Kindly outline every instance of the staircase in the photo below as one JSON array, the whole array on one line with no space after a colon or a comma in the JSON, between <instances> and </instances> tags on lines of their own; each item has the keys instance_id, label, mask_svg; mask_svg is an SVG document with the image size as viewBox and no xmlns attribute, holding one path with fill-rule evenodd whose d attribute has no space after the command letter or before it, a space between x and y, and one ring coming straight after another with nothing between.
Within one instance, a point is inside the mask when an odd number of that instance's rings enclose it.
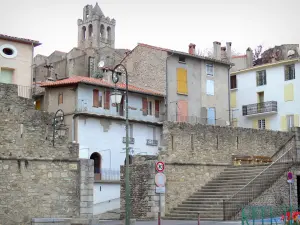
<instances>
[{"instance_id":1,"label":"staircase","mask_svg":"<svg viewBox=\"0 0 300 225\"><path fill-rule=\"evenodd\" d=\"M187 220L197 219L199 214L201 220L228 220L237 219L238 214L242 208L252 202L255 198L259 197L262 193L274 184L294 163L298 161L297 148L295 145L295 138L293 135L272 157L273 161L271 164L257 165L231 166L228 167L214 179L210 181L198 191L193 194L175 208L171 209L169 213L164 216L168 219ZM300 132L297 132L296 136L296 140L300 140Z\"/></svg>"},{"instance_id":2,"label":"staircase","mask_svg":"<svg viewBox=\"0 0 300 225\"><path fill-rule=\"evenodd\" d=\"M166 214L166 219L189 220L197 219L200 213L200 220L212 220L216 221L225 219L223 214L225 209L223 203L223 199L229 199L237 193L254 199L257 196L249 196L249 190L243 190L244 187L256 177L257 184L264 183L263 181L267 180L268 185L264 185L262 188L258 188L256 195L260 194L264 190L271 185L286 171L290 164L273 165L272 170L268 171L268 169L271 164L265 164L263 165L233 166L227 168L214 179L209 182L198 191L194 193L179 205L171 210L169 214ZM229 203L234 205L234 212L240 208L239 205L244 205L245 201L243 198L238 198ZM261 171L264 171L263 176L261 176ZM227 205L226 207L232 206L231 205Z\"/></svg>"}]
</instances>

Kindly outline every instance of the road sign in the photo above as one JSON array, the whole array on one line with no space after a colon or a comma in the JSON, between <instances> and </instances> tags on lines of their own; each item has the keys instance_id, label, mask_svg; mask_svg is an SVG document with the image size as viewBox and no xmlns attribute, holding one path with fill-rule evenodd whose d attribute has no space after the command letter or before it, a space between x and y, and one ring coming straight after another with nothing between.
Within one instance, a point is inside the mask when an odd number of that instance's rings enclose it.
<instances>
[{"instance_id":1,"label":"road sign","mask_svg":"<svg viewBox=\"0 0 300 225\"><path fill-rule=\"evenodd\" d=\"M288 180L286 181L289 183L293 183L293 176L292 172L288 172L287 177Z\"/></svg>"},{"instance_id":2,"label":"road sign","mask_svg":"<svg viewBox=\"0 0 300 225\"><path fill-rule=\"evenodd\" d=\"M165 187L157 187L156 186L155 191L157 194L161 194L165 193Z\"/></svg>"},{"instance_id":3,"label":"road sign","mask_svg":"<svg viewBox=\"0 0 300 225\"><path fill-rule=\"evenodd\" d=\"M166 176L162 173L157 173L155 177L155 183L157 187L165 187L166 180Z\"/></svg>"},{"instance_id":4,"label":"road sign","mask_svg":"<svg viewBox=\"0 0 300 225\"><path fill-rule=\"evenodd\" d=\"M161 172L163 172L165 167L164 162L157 162L156 164L156 168L157 172L163 173Z\"/></svg>"}]
</instances>

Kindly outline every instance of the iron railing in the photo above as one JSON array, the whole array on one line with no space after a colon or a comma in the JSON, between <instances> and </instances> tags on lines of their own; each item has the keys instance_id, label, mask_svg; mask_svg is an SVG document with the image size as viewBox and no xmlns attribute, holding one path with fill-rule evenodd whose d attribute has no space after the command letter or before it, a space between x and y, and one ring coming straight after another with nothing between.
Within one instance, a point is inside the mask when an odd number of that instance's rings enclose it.
<instances>
[{"instance_id":1,"label":"iron railing","mask_svg":"<svg viewBox=\"0 0 300 225\"><path fill-rule=\"evenodd\" d=\"M264 191L271 186L272 186L275 181L280 178L281 175L290 168L297 159L297 151L295 145L295 137L293 136L282 148L279 154L280 155L278 158L278 152L274 154L274 157L277 158L276 160L264 169L249 182L232 196L228 199L223 199L223 212L224 220L229 220L236 219L237 214L240 212L243 207L247 205L257 197Z\"/></svg>"},{"instance_id":2,"label":"iron railing","mask_svg":"<svg viewBox=\"0 0 300 225\"><path fill-rule=\"evenodd\" d=\"M131 137L128 137L129 143L130 144L134 144L135 143L135 139ZM126 137L123 137L123 143L126 143Z\"/></svg>"},{"instance_id":3,"label":"iron railing","mask_svg":"<svg viewBox=\"0 0 300 225\"><path fill-rule=\"evenodd\" d=\"M119 181L120 179L120 170L116 169L111 169L103 168L99 169L95 168L95 181L99 180L112 181Z\"/></svg>"},{"instance_id":4,"label":"iron railing","mask_svg":"<svg viewBox=\"0 0 300 225\"><path fill-rule=\"evenodd\" d=\"M243 116L253 115L261 113L273 112L277 112L277 101L269 101L267 102L257 103L248 105L244 105L242 106Z\"/></svg>"},{"instance_id":5,"label":"iron railing","mask_svg":"<svg viewBox=\"0 0 300 225\"><path fill-rule=\"evenodd\" d=\"M157 146L158 144L158 140L148 139L147 140L146 145L153 146Z\"/></svg>"}]
</instances>

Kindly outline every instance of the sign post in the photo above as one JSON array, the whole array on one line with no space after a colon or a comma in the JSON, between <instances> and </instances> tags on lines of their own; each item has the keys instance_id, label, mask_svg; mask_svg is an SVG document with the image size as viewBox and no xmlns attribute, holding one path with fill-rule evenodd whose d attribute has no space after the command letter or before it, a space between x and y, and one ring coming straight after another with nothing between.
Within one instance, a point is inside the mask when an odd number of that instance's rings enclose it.
<instances>
[{"instance_id":1,"label":"sign post","mask_svg":"<svg viewBox=\"0 0 300 225\"><path fill-rule=\"evenodd\" d=\"M155 192L159 194L159 204L158 221L158 225L161 225L161 194L164 193L165 193L165 189L166 177L163 172L164 172L165 166L164 162L158 161L155 165L157 173L155 177L155 183L156 185Z\"/></svg>"},{"instance_id":2,"label":"sign post","mask_svg":"<svg viewBox=\"0 0 300 225\"><path fill-rule=\"evenodd\" d=\"M290 215L292 215L292 185L294 182L293 178L293 174L292 172L288 172L287 177L287 181L289 184L289 203L290 211ZM293 220L290 220L290 225L292 221Z\"/></svg>"}]
</instances>

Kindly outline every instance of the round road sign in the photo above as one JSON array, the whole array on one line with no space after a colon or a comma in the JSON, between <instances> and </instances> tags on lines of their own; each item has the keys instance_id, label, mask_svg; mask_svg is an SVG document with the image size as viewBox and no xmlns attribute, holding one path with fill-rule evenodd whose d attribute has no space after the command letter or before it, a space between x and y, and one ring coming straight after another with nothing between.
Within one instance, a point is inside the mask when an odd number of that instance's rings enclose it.
<instances>
[{"instance_id":1,"label":"round road sign","mask_svg":"<svg viewBox=\"0 0 300 225\"><path fill-rule=\"evenodd\" d=\"M156 168L157 172L163 172L165 167L164 163L162 162L157 162L156 164Z\"/></svg>"},{"instance_id":2,"label":"round road sign","mask_svg":"<svg viewBox=\"0 0 300 225\"><path fill-rule=\"evenodd\" d=\"M166 180L166 176L162 173L157 173L155 177L155 183L157 187L165 187Z\"/></svg>"}]
</instances>

